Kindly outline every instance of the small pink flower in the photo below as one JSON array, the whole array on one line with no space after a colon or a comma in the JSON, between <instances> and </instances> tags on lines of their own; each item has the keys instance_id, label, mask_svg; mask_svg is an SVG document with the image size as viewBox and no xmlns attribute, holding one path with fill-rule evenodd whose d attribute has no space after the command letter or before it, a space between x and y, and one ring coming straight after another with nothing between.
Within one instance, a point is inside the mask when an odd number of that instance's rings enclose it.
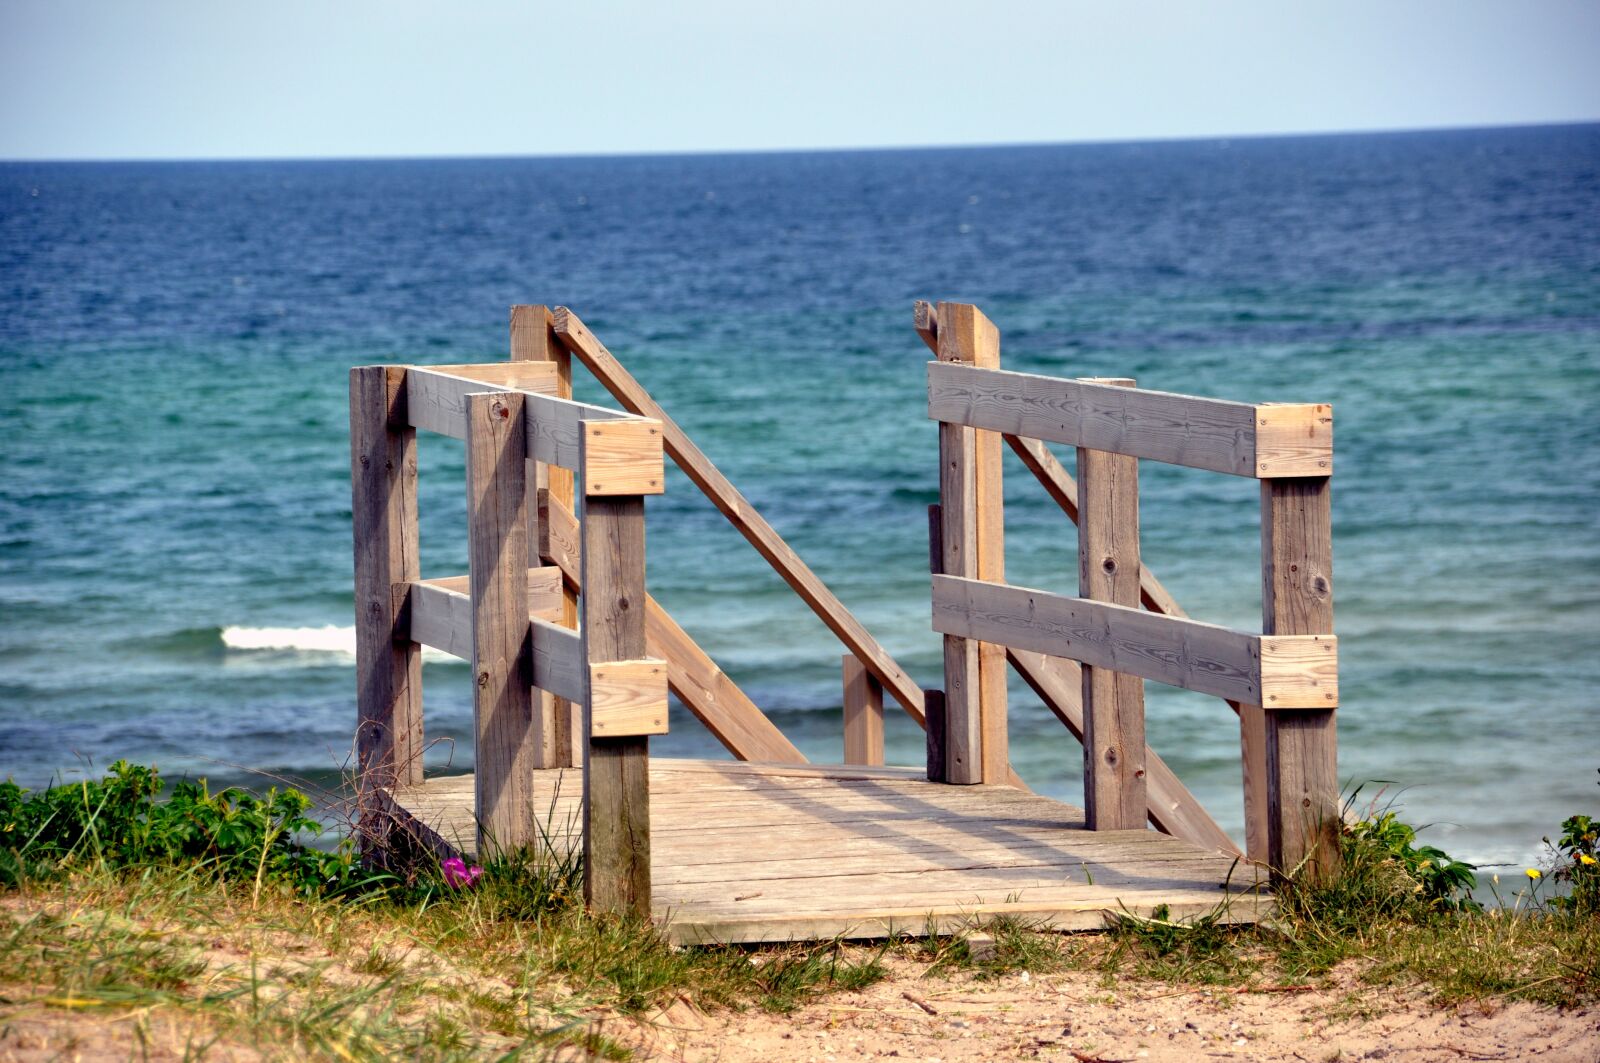
<instances>
[{"instance_id":1,"label":"small pink flower","mask_svg":"<svg viewBox=\"0 0 1600 1063\"><path fill-rule=\"evenodd\" d=\"M446 883L453 888L464 889L472 887L483 873L483 868L477 865L467 866L461 857L451 857L441 862L441 867Z\"/></svg>"}]
</instances>

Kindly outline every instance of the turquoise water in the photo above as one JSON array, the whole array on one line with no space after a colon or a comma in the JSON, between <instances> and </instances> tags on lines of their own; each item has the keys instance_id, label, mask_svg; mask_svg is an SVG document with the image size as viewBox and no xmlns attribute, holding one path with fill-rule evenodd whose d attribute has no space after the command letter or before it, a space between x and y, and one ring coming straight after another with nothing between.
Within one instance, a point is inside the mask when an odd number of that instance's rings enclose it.
<instances>
[{"instance_id":1,"label":"turquoise water","mask_svg":"<svg viewBox=\"0 0 1600 1063\"><path fill-rule=\"evenodd\" d=\"M1066 375L1131 375L1143 386L1253 401L1331 401L1336 409L1335 594L1341 649L1340 774L1349 781L1394 780L1437 844L1483 863L1525 861L1564 815L1597 805L1600 758L1600 126L1426 134L1101 146L677 158L0 166L0 771L32 785L129 757L226 780L262 770L327 782L347 760L353 719L346 369L354 364L503 358L509 303L571 304L921 684L939 684L939 642L928 626L924 506L936 499L936 431L924 414L924 349L909 325L913 298L974 300L1001 326L1007 367ZM813 759L839 756L839 645L684 478L649 504L650 589ZM1143 464L1144 559L1195 617L1248 628L1259 625L1258 499L1251 481ZM1221 701L1148 684L1151 742L1229 831L1241 831L1237 725ZM1012 582L1071 592L1077 586L1074 531L1018 464L1007 465L1007 571ZM423 440L423 574L466 571L460 444ZM1081 795L1079 747L1021 685L1013 687L1012 755L1031 785L1074 801ZM463 666L426 664L426 722L434 767L470 765L470 698ZM682 713L657 751L711 756L719 747ZM920 763L920 732L892 718L890 760Z\"/></svg>"}]
</instances>

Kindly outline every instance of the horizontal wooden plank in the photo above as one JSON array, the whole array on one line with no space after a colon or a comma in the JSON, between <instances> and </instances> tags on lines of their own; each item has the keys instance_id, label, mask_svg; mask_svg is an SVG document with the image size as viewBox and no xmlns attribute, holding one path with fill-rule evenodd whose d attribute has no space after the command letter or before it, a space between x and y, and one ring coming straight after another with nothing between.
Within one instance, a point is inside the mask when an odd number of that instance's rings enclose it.
<instances>
[{"instance_id":1,"label":"horizontal wooden plank","mask_svg":"<svg viewBox=\"0 0 1600 1063\"><path fill-rule=\"evenodd\" d=\"M1325 404L1250 404L932 361L928 366L928 415L936 420L1206 470L1258 478L1332 474L1332 408Z\"/></svg>"},{"instance_id":2,"label":"horizontal wooden plank","mask_svg":"<svg viewBox=\"0 0 1600 1063\"><path fill-rule=\"evenodd\" d=\"M1003 915L1041 924L1092 930L1123 910L1150 915L1162 903L1177 917L1221 912L1223 920L1250 921L1271 911L1270 895L1257 892L1255 871L1207 848L1147 830L1086 832L1079 809L1004 786L958 787L920 781L907 770L826 765L766 765L657 759L651 769L653 913L673 940L778 941L820 936L881 936L889 929L920 934L931 919L936 928L961 929ZM396 813L434 846L472 845L471 777L457 775L395 792ZM581 846L579 769L536 770L533 785L543 837L557 852Z\"/></svg>"},{"instance_id":3,"label":"horizontal wooden plank","mask_svg":"<svg viewBox=\"0 0 1600 1063\"><path fill-rule=\"evenodd\" d=\"M933 576L933 628L941 633L979 639L1060 657L1246 703L1264 704L1264 686L1276 697L1273 708L1330 708L1337 705L1336 640L1333 636L1271 636L1275 646L1264 654L1265 637L1186 619L1037 590L940 575Z\"/></svg>"},{"instance_id":4,"label":"horizontal wooden plank","mask_svg":"<svg viewBox=\"0 0 1600 1063\"><path fill-rule=\"evenodd\" d=\"M462 377L503 388L553 395L559 395L557 366L550 362L518 361L483 363L434 365L421 367L433 372Z\"/></svg>"},{"instance_id":5,"label":"horizontal wooden plank","mask_svg":"<svg viewBox=\"0 0 1600 1063\"><path fill-rule=\"evenodd\" d=\"M562 574L556 565L530 567L528 574L529 613L531 617L549 620L561 620L562 602ZM419 581L426 586L464 594L470 594L470 576L463 575Z\"/></svg>"},{"instance_id":6,"label":"horizontal wooden plank","mask_svg":"<svg viewBox=\"0 0 1600 1063\"><path fill-rule=\"evenodd\" d=\"M412 641L470 661L472 654L472 612L469 591L469 576L440 578L398 585L401 602L400 623ZM552 565L528 569L529 619L559 619L561 612L561 578L559 570Z\"/></svg>"},{"instance_id":7,"label":"horizontal wooden plank","mask_svg":"<svg viewBox=\"0 0 1600 1063\"><path fill-rule=\"evenodd\" d=\"M406 367L405 400L407 423L413 427L460 439L465 439L465 401L468 394L515 390L526 395L525 402L529 457L576 471L580 466L580 440L584 421L639 420L635 415L515 387L510 387L423 367ZM525 366L537 363L509 363Z\"/></svg>"},{"instance_id":8,"label":"horizontal wooden plank","mask_svg":"<svg viewBox=\"0 0 1600 1063\"><path fill-rule=\"evenodd\" d=\"M663 439L660 422L647 419L637 419L625 422L584 423L583 428L583 491L590 496L652 495L664 493L664 458Z\"/></svg>"},{"instance_id":9,"label":"horizontal wooden plank","mask_svg":"<svg viewBox=\"0 0 1600 1063\"><path fill-rule=\"evenodd\" d=\"M654 659L625 661L594 662L590 664L590 733L597 737L611 737L665 734L668 730L668 683L666 661Z\"/></svg>"},{"instance_id":10,"label":"horizontal wooden plank","mask_svg":"<svg viewBox=\"0 0 1600 1063\"><path fill-rule=\"evenodd\" d=\"M1101 907L1075 908L1049 902L1024 902L983 905L967 904L901 908L891 912L854 913L758 912L747 915L698 915L683 911L672 911L665 931L670 941L679 945L741 944L810 940L875 940L898 935L961 934L1000 919L1016 920L1041 930L1072 931L1105 930L1123 911L1149 918L1158 904L1165 904L1169 919L1178 920L1209 915L1217 905L1214 896L1185 901L1137 901L1119 906L1112 902ZM1245 900L1221 915L1220 922L1253 922L1270 912L1271 904Z\"/></svg>"},{"instance_id":11,"label":"horizontal wooden plank","mask_svg":"<svg viewBox=\"0 0 1600 1063\"><path fill-rule=\"evenodd\" d=\"M587 695L587 672L581 636L578 631L540 620L530 620L533 655L533 685L561 697L574 701L582 701Z\"/></svg>"},{"instance_id":12,"label":"horizontal wooden plank","mask_svg":"<svg viewBox=\"0 0 1600 1063\"><path fill-rule=\"evenodd\" d=\"M897 850L893 867L886 869L882 842L862 841L853 851L844 849L837 841L830 841L826 853L783 859L784 852L774 852L772 860L752 855L746 843L741 861L719 861L694 864L678 862L654 880L661 885L712 884L729 881L799 883L801 889L811 888L818 880L870 874L909 874L923 879L953 877L949 872L973 872L959 876L962 887L985 885L976 873L1048 871L1053 882L1099 883L1150 875L1157 862L1138 847L1131 847L1110 861L1085 862L1075 875L1061 866L1076 856L1069 845L1036 840L1027 842L1009 841L981 852L955 851L942 846L923 851ZM1210 853L1194 853L1160 862L1163 872L1175 876L1183 869L1203 869L1207 879L1216 863ZM808 846L785 851L811 853Z\"/></svg>"}]
</instances>

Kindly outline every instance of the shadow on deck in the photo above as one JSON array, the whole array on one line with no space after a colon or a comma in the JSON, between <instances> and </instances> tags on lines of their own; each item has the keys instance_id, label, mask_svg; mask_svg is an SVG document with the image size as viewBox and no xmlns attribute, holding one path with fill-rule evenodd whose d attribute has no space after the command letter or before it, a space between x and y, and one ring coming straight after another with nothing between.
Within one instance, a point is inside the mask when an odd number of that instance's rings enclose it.
<instances>
[{"instance_id":1,"label":"shadow on deck","mask_svg":"<svg viewBox=\"0 0 1600 1063\"><path fill-rule=\"evenodd\" d=\"M650 762L653 913L673 942L691 944L885 937L893 933L951 932L1007 915L1059 930L1099 929L1121 911L1147 916L1161 904L1177 919L1222 909L1226 922L1252 922L1271 911L1263 875L1234 857L1150 830L1088 832L1080 809L1007 786L930 784L921 769L750 763L653 758ZM427 841L471 857L475 851L472 775L433 778L392 794L397 810ZM579 769L549 769L536 772L535 796L553 845L581 845Z\"/></svg>"}]
</instances>

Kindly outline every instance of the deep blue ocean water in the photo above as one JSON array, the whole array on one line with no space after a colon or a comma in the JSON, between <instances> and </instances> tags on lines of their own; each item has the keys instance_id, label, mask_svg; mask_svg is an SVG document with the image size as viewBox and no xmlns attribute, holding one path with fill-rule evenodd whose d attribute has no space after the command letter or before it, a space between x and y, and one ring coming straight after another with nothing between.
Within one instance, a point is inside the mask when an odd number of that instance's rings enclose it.
<instances>
[{"instance_id":1,"label":"deep blue ocean water","mask_svg":"<svg viewBox=\"0 0 1600 1063\"><path fill-rule=\"evenodd\" d=\"M507 305L520 301L572 305L922 684L939 684L939 638L929 630L924 506L936 498L936 431L924 415L924 349L910 328L913 298L977 301L1002 328L1007 367L1066 375L1131 375L1146 387L1254 401L1331 401L1336 408L1335 587L1341 651L1340 775L1404 785L1403 806L1449 852L1486 862L1526 860L1563 816L1600 805L1600 126L1380 135L956 150L625 158L0 165L0 770L31 786L129 758L232 781L258 768L327 782L347 759L354 713L352 660L340 651L351 614L346 371L353 364L504 358ZM648 507L651 590L814 759L839 757L839 646L681 475ZM1144 558L1196 617L1253 629L1259 625L1258 503L1253 481L1143 464ZM1151 741L1225 826L1241 830L1237 725L1222 702L1148 684ZM1007 466L1008 573L1013 583L1076 591L1074 530L1015 464ZM460 444L427 438L422 448L424 575L466 571ZM1080 800L1080 751L1065 730L1019 685L1013 689L1013 753L1020 773L1045 792ZM464 666L426 665L426 720L437 767L470 765L470 699ZM659 753L717 753L693 718L679 713ZM890 760L920 762L920 733L892 719Z\"/></svg>"}]
</instances>

